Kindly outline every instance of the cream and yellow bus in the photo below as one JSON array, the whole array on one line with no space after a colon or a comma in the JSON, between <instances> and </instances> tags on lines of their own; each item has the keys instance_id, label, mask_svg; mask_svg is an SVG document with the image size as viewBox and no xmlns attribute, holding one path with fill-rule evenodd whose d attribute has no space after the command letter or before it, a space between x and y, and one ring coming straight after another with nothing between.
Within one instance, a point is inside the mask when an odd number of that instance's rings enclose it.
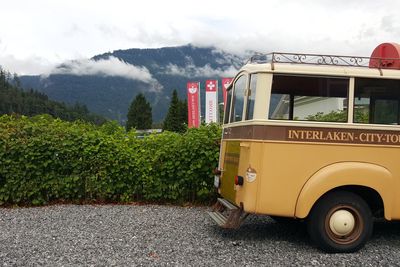
<instances>
[{"instance_id":1,"label":"cream and yellow bus","mask_svg":"<svg viewBox=\"0 0 400 267\"><path fill-rule=\"evenodd\" d=\"M307 221L310 237L319 248L329 252L352 252L362 248L371 235L373 228L373 219L400 220L400 45L385 42L376 48L372 58L325 55L275 53L253 56L237 74L229 88L223 128L219 166L216 172L215 182L220 198L209 215L221 226L227 228L237 228L248 214L264 214L279 218L283 217Z\"/></svg>"}]
</instances>

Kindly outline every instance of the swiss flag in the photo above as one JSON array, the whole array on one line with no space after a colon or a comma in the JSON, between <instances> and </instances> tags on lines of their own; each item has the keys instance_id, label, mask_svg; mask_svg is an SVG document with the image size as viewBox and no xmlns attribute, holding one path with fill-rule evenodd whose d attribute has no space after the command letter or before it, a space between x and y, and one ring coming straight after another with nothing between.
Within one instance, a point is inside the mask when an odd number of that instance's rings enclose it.
<instances>
[{"instance_id":1,"label":"swiss flag","mask_svg":"<svg viewBox=\"0 0 400 267\"><path fill-rule=\"evenodd\" d=\"M216 92L217 88L217 80L206 80L206 92Z\"/></svg>"}]
</instances>

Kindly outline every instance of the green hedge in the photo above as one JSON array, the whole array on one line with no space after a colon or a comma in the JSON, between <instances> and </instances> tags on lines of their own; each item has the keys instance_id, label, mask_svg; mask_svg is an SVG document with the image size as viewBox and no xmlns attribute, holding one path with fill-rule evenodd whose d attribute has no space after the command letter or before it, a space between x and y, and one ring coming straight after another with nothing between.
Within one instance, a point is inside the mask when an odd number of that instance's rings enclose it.
<instances>
[{"instance_id":1,"label":"green hedge","mask_svg":"<svg viewBox=\"0 0 400 267\"><path fill-rule=\"evenodd\" d=\"M215 198L212 170L217 166L221 129L216 125L203 126L197 129L190 129L184 134L166 132L138 138L134 131L127 132L113 121L100 126L80 122L67 122L44 115L31 118L10 116L0 116L0 204L28 204L39 205L54 201L84 202L89 201L121 202L140 201L151 201L175 203L194 202L207 202Z\"/></svg>"}]
</instances>

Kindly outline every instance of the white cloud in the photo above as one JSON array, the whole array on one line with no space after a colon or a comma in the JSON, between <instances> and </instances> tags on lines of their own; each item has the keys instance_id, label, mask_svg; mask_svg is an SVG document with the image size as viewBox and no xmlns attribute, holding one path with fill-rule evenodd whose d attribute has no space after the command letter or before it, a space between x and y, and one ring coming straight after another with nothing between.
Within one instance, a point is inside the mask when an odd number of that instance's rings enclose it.
<instances>
[{"instance_id":1,"label":"white cloud","mask_svg":"<svg viewBox=\"0 0 400 267\"><path fill-rule=\"evenodd\" d=\"M223 69L219 68L214 69L208 64L202 67L197 67L193 64L189 64L184 67L180 67L174 64L168 64L164 72L166 74L174 75L178 75L186 77L216 77L214 76L223 77L231 77L233 76L237 73L238 69L234 68L236 67L231 66L228 68Z\"/></svg>"},{"instance_id":2,"label":"white cloud","mask_svg":"<svg viewBox=\"0 0 400 267\"><path fill-rule=\"evenodd\" d=\"M67 74L81 76L90 75L113 76L122 77L128 79L140 81L146 83L150 85L150 90L154 91L158 91L162 89L162 85L152 76L150 72L146 67L140 66L136 66L125 62L115 57L111 56L106 59L95 60L91 59L83 59L66 62L47 72L42 74L42 77L47 77L52 74Z\"/></svg>"},{"instance_id":3,"label":"white cloud","mask_svg":"<svg viewBox=\"0 0 400 267\"><path fill-rule=\"evenodd\" d=\"M54 68L54 64L50 62L46 59L41 57L36 56L32 56L25 58L18 58L12 55L6 55L2 54L4 55L0 55L0 66L7 71L12 73L16 73L19 75L35 75L39 73L45 73L49 71Z\"/></svg>"},{"instance_id":4,"label":"white cloud","mask_svg":"<svg viewBox=\"0 0 400 267\"><path fill-rule=\"evenodd\" d=\"M302 0L250 0L243 4L226 0L217 1L213 0L193 1L171 0L167 1L157 0L138 1L124 0L115 0L112 5L107 0L38 0L34 1L14 0L2 3L2 14L0 18L0 60L4 59L4 55L10 55L28 63L34 56L43 59L45 63L37 62L39 67L37 73L49 61L52 65L76 58L89 58L98 54L119 49L136 48L150 48L180 45L191 43L202 46L215 46L226 51L241 54L245 51L252 50L262 52L280 51L285 52L304 52L330 54L351 54L368 56L380 42L400 42L400 18L396 13L400 8L400 0L367 1L363 0ZM24 65L5 60L0 64L20 74L28 69Z\"/></svg>"},{"instance_id":5,"label":"white cloud","mask_svg":"<svg viewBox=\"0 0 400 267\"><path fill-rule=\"evenodd\" d=\"M47 75L52 74L61 74L84 75L93 75L112 76L116 76L123 77L128 79L137 80L147 83L152 83L156 81L152 76L148 69L142 66L135 66L125 62L115 57L111 56L107 59L102 59L98 60L88 59L75 60L67 62L57 67L50 71Z\"/></svg>"},{"instance_id":6,"label":"white cloud","mask_svg":"<svg viewBox=\"0 0 400 267\"><path fill-rule=\"evenodd\" d=\"M153 79L150 73L147 68L135 66L127 63L115 57L112 56L107 59L94 60L92 59L85 59L75 60L64 63L51 71L50 74L62 74L85 75L92 75L115 76L119 76L124 77L128 79L139 80L145 82L149 82Z\"/></svg>"}]
</instances>

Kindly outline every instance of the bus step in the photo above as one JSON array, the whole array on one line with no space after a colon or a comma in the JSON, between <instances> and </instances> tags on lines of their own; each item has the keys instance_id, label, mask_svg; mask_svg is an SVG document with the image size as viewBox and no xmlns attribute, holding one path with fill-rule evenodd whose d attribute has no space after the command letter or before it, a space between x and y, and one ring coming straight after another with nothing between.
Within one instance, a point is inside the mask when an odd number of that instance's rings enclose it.
<instances>
[{"instance_id":1,"label":"bus step","mask_svg":"<svg viewBox=\"0 0 400 267\"><path fill-rule=\"evenodd\" d=\"M209 216L222 228L229 228L234 229L239 227L243 220L247 217L248 213L245 213L242 208L240 208L232 204L228 201L222 198L218 198L218 200L214 206L212 211L208 212Z\"/></svg>"},{"instance_id":2,"label":"bus step","mask_svg":"<svg viewBox=\"0 0 400 267\"><path fill-rule=\"evenodd\" d=\"M208 215L221 227L224 227L226 224L227 218L221 213L217 211L207 211Z\"/></svg>"},{"instance_id":3,"label":"bus step","mask_svg":"<svg viewBox=\"0 0 400 267\"><path fill-rule=\"evenodd\" d=\"M218 198L217 201L229 210L234 210L238 209L238 207L234 205L230 202L227 200L222 198Z\"/></svg>"}]
</instances>

